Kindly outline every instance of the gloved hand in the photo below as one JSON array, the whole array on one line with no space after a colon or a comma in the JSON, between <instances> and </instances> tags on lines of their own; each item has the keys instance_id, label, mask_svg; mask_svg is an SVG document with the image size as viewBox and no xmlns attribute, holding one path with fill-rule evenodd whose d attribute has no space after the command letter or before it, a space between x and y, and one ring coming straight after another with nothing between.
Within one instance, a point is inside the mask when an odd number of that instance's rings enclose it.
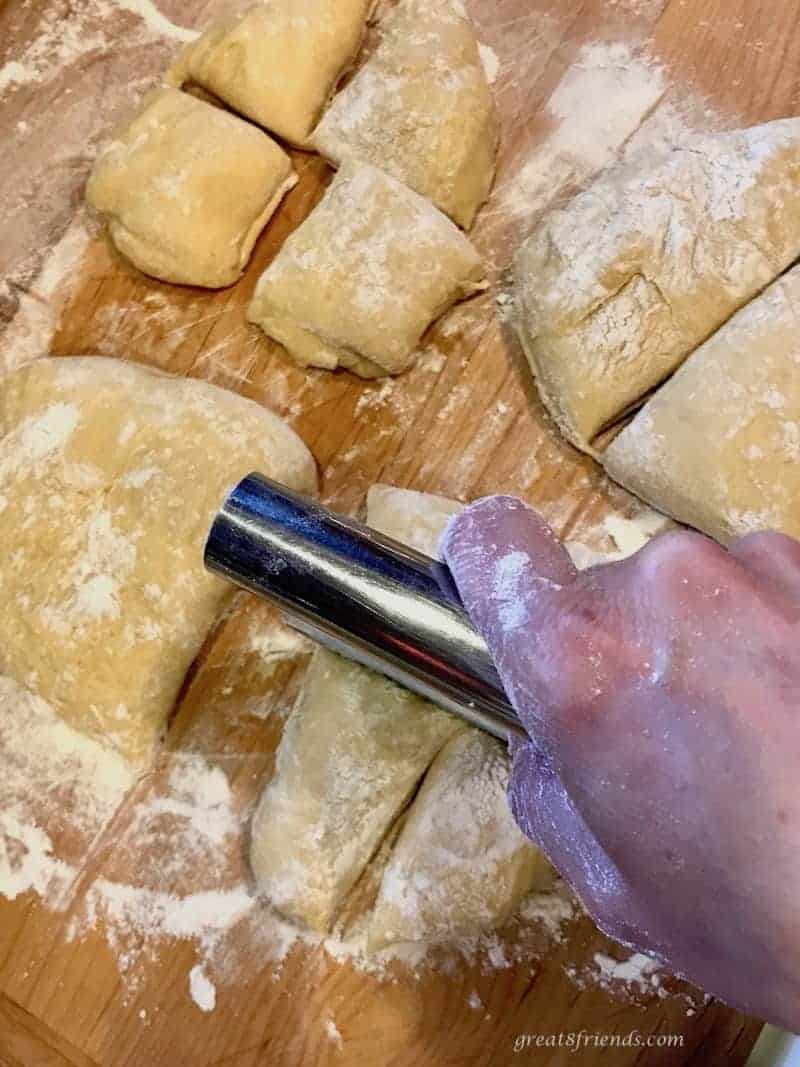
<instances>
[{"instance_id":1,"label":"gloved hand","mask_svg":"<svg viewBox=\"0 0 800 1067\"><path fill-rule=\"evenodd\" d=\"M738 539L727 551L698 533L664 533L627 560L578 572L544 521L518 500L496 496L477 502L450 523L442 548L466 608L489 645L504 685L531 739L514 745L509 800L520 827L545 851L603 930L631 947L658 955L668 967L733 1005L794 1030L800 1030L800 542L776 533L757 533Z\"/></svg>"}]
</instances>

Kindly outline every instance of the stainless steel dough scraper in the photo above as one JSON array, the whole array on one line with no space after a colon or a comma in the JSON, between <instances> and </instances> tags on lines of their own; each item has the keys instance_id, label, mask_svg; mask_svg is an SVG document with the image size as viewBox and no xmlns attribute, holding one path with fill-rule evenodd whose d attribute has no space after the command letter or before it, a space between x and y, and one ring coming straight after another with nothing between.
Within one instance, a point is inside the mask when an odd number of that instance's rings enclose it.
<instances>
[{"instance_id":1,"label":"stainless steel dough scraper","mask_svg":"<svg viewBox=\"0 0 800 1067\"><path fill-rule=\"evenodd\" d=\"M446 565L380 534L366 526L333 513L320 504L258 474L250 474L231 492L215 519L205 547L205 565L211 571L279 605L295 628L327 647L381 673L504 741L525 733L506 696L486 646L465 613Z\"/></svg>"}]
</instances>

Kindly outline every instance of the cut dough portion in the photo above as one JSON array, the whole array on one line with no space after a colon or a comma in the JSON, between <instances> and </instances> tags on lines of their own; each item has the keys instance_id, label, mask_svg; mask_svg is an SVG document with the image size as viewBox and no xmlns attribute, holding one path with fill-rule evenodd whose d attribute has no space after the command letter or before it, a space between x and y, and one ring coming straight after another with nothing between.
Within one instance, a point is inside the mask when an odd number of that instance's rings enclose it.
<instances>
[{"instance_id":1,"label":"cut dough portion","mask_svg":"<svg viewBox=\"0 0 800 1067\"><path fill-rule=\"evenodd\" d=\"M658 391L628 427L619 434L602 458L609 475L660 509L724 542L749 531L772 528L800 538L800 268L794 268L739 312L697 350L672 379Z\"/></svg>"},{"instance_id":2,"label":"cut dough portion","mask_svg":"<svg viewBox=\"0 0 800 1067\"><path fill-rule=\"evenodd\" d=\"M749 129L693 139L686 147L665 154L654 168L647 159L617 168L542 222L521 249L516 266L517 328L544 400L565 435L578 447L590 452L593 438L651 391L737 309L775 278L800 253L800 119L785 119Z\"/></svg>"},{"instance_id":3,"label":"cut dough portion","mask_svg":"<svg viewBox=\"0 0 800 1067\"><path fill-rule=\"evenodd\" d=\"M479 207L487 198L493 181L498 138L498 121L471 22L450 0L404 0L386 21L381 43L362 69L335 99L312 137L315 148L338 165L353 160L375 164L429 199L464 228L470 228Z\"/></svg>"},{"instance_id":4,"label":"cut dough portion","mask_svg":"<svg viewBox=\"0 0 800 1067\"><path fill-rule=\"evenodd\" d=\"M460 727L455 719L375 673L319 647L314 653L301 695L288 723L278 751L275 774L260 800L252 824L251 862L259 888L282 914L321 932L328 932L344 902L441 745Z\"/></svg>"},{"instance_id":5,"label":"cut dough portion","mask_svg":"<svg viewBox=\"0 0 800 1067\"><path fill-rule=\"evenodd\" d=\"M298 363L333 369L341 365L365 377L400 373L411 365L420 340L427 327L456 301L486 287L481 257L464 235L426 200L374 167L346 163L339 171L323 200L289 239L261 277L247 317L283 345Z\"/></svg>"},{"instance_id":6,"label":"cut dough portion","mask_svg":"<svg viewBox=\"0 0 800 1067\"><path fill-rule=\"evenodd\" d=\"M367 501L368 524L374 529L435 559L440 558L438 547L440 538L450 518L463 511L463 504L445 497L376 483L368 490Z\"/></svg>"},{"instance_id":7,"label":"cut dough portion","mask_svg":"<svg viewBox=\"0 0 800 1067\"><path fill-rule=\"evenodd\" d=\"M283 197L297 181L287 154L261 131L216 107L169 87L150 93L135 118L121 130L95 164L85 192L89 203L108 218L110 236L119 251L143 272L169 282L216 288L233 284L245 268L256 240Z\"/></svg>"},{"instance_id":8,"label":"cut dough portion","mask_svg":"<svg viewBox=\"0 0 800 1067\"><path fill-rule=\"evenodd\" d=\"M458 720L381 676L320 648L315 651L300 698L289 720L278 753L275 774L259 802L252 825L251 863L260 888L282 913L320 931L329 930L353 888L439 749L462 727ZM434 509L447 504L453 511L461 507L442 498L375 485L368 495L367 522L377 530L432 554L447 518L420 524L409 539L408 504L412 499L415 514L422 515L422 501L430 499Z\"/></svg>"},{"instance_id":9,"label":"cut dough portion","mask_svg":"<svg viewBox=\"0 0 800 1067\"><path fill-rule=\"evenodd\" d=\"M190 80L215 94L232 108L296 145L304 146L342 74L350 67L359 50L372 0L285 0L264 0L242 14L224 18L212 24L197 42L187 48L169 78L178 86Z\"/></svg>"},{"instance_id":10,"label":"cut dough portion","mask_svg":"<svg viewBox=\"0 0 800 1067\"><path fill-rule=\"evenodd\" d=\"M397 832L397 818L433 759L434 765L412 805L380 882L377 910L370 920L368 938L374 949L395 940L442 938L499 924L514 910L522 895L545 879L550 870L537 849L517 830L504 796L509 763L502 746L376 674L321 649L315 652L302 695L289 721L278 754L275 776L264 792L253 821L251 858L259 885L281 912L320 931L328 931L343 908L352 921L353 900L345 901L387 836ZM367 522L374 528L433 556L446 523L462 506L444 498L376 485L368 495ZM398 892L409 907L399 915L394 912Z\"/></svg>"},{"instance_id":11,"label":"cut dough portion","mask_svg":"<svg viewBox=\"0 0 800 1067\"><path fill-rule=\"evenodd\" d=\"M509 772L509 757L502 744L471 727L461 732L442 749L429 771L412 806L385 871L368 932L368 946L373 951L396 942L449 939L495 928L510 917L528 891L548 885L554 874L544 855L521 833L513 819L506 796Z\"/></svg>"},{"instance_id":12,"label":"cut dough portion","mask_svg":"<svg viewBox=\"0 0 800 1067\"><path fill-rule=\"evenodd\" d=\"M313 460L302 442L279 418L248 400L200 381L177 379L118 360L92 357L33 361L0 381L0 544L6 547L0 557L0 671L45 699L72 726L105 742L134 763L145 762L160 736L185 674L232 589L203 569L203 548L214 514L231 486L255 468L299 490L314 491L316 480Z\"/></svg>"}]
</instances>

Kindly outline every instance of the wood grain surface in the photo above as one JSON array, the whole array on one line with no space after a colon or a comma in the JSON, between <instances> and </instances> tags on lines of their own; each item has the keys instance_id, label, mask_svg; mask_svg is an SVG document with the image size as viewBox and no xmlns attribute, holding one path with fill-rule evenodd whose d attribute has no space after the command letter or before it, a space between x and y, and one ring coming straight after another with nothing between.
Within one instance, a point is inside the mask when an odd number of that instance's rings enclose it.
<instances>
[{"instance_id":1,"label":"wood grain surface","mask_svg":"<svg viewBox=\"0 0 800 1067\"><path fill-rule=\"evenodd\" d=\"M611 512L629 514L635 503L607 481L598 467L564 443L543 411L515 340L498 312L496 289L456 309L428 333L417 368L393 383L364 383L347 374L300 370L243 318L259 273L321 196L331 173L320 158L294 153L301 179L260 239L241 283L218 293L174 287L143 277L119 258L96 226L71 268L55 285L47 277L48 255L70 225L81 227L81 190L93 154L115 117L126 112L178 45L142 29L140 17L110 3L86 17L68 0L6 0L0 19L3 64L30 55L43 25L80 27L89 35L93 17L112 25L98 43L34 81L11 86L3 99L0 181L6 189L0 219L0 252L6 284L1 309L10 324L0 342L0 369L22 358L44 320L46 349L55 354L105 353L208 379L284 414L315 453L326 502L349 513L361 512L369 485L381 481L468 500L489 492L514 492L540 508L562 536L578 536ZM574 919L562 940L507 968L487 970L476 963L445 975L432 967L415 976L396 965L389 980L366 974L316 948L293 950L278 975L243 931L234 978L218 986L216 1010L204 1015L188 997L186 976L196 958L191 941L156 943L135 989L121 979L118 958L99 928L73 940L69 924L91 882L102 875L120 880L155 859L128 848L129 801L88 850L68 909L51 912L33 893L0 903L0 1064L124 1067L252 1067L503 1065L507 1064L742 1065L760 1026L676 981L637 999L569 976L587 970L597 952L626 957L584 918ZM495 87L504 127L497 189L474 230L497 285L536 213L514 189L523 167L558 124L547 102L587 42L616 41L644 51L676 104L709 105L724 124L750 123L796 113L800 66L800 7L784 0L474 0L467 5L501 65ZM174 753L196 752L225 769L242 812L250 807L271 770L285 712L297 687L304 657L265 673L242 639L255 619L267 618L270 609L242 600L203 650L174 715L162 764L136 788L157 795ZM517 1034L578 1031L681 1035L681 1048L596 1050L513 1049ZM161 9L179 25L201 25L216 5L172 0ZM551 200L562 200L590 175L578 166L572 180L554 182ZM242 845L221 860L234 879L245 871ZM331 1041L325 1020L334 1019L342 1041ZM586 100L602 122L602 100ZM468 1007L470 993L480 996L481 1011ZM512 943L519 934L512 924L503 934ZM263 714L247 714L256 699Z\"/></svg>"}]
</instances>

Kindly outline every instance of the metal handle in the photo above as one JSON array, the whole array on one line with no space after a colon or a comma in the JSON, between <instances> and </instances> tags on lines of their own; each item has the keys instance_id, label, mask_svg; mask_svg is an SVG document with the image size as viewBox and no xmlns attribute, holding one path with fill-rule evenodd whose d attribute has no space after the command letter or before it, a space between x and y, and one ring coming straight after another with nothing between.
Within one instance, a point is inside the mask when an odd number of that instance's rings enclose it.
<instances>
[{"instance_id":1,"label":"metal handle","mask_svg":"<svg viewBox=\"0 0 800 1067\"><path fill-rule=\"evenodd\" d=\"M355 521L337 515L316 502L258 474L250 474L233 490L215 519L205 549L206 568L280 605L296 628L326 646L385 675L506 742L512 734L527 736L508 702L486 646L465 613L446 566Z\"/></svg>"}]
</instances>

